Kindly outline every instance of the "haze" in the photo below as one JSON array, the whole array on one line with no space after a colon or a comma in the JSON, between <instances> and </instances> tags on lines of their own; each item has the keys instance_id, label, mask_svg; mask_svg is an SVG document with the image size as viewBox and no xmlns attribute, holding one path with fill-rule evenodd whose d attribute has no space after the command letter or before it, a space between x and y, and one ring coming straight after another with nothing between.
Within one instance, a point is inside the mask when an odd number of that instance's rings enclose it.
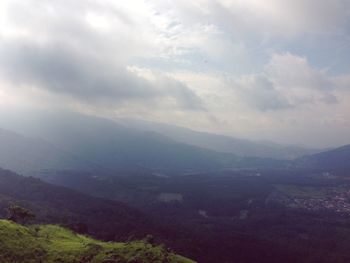
<instances>
[{"instance_id":1,"label":"haze","mask_svg":"<svg viewBox=\"0 0 350 263\"><path fill-rule=\"evenodd\" d=\"M139 0L119 1L64 0L58 1L28 1L2 0L0 6L0 108L2 115L33 108L42 110L67 109L112 119L133 118L178 125L198 130L257 140L270 140L281 143L303 145L311 147L333 147L350 143L350 57L350 2L345 0L271 0L263 1L251 0L143 1Z\"/></svg>"}]
</instances>

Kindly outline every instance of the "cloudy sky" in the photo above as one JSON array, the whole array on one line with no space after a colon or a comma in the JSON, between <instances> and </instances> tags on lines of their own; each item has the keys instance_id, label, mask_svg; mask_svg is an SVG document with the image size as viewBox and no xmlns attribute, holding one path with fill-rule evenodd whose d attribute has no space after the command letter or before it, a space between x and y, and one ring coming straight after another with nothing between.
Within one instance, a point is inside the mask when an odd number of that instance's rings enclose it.
<instances>
[{"instance_id":1,"label":"cloudy sky","mask_svg":"<svg viewBox=\"0 0 350 263\"><path fill-rule=\"evenodd\" d=\"M174 124L200 130L246 138L266 140L317 147L335 146L350 143L350 0L175 0L130 0L126 1L104 0L0 0L0 104L11 109L21 106L48 108L66 108L110 118L130 117Z\"/></svg>"}]
</instances>

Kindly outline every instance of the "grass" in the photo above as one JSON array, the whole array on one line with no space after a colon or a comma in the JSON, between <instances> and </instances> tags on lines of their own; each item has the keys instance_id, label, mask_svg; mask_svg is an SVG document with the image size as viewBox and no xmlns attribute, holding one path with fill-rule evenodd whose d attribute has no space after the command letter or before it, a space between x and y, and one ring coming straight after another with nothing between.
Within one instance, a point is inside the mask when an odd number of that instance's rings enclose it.
<instances>
[{"instance_id":1,"label":"grass","mask_svg":"<svg viewBox=\"0 0 350 263\"><path fill-rule=\"evenodd\" d=\"M24 226L5 220L0 220L0 262L3 263L124 263L149 263L193 263L194 261L167 251L163 246L152 245L144 241L135 241L127 243L102 242L73 232L60 226L52 225L42 225Z\"/></svg>"}]
</instances>

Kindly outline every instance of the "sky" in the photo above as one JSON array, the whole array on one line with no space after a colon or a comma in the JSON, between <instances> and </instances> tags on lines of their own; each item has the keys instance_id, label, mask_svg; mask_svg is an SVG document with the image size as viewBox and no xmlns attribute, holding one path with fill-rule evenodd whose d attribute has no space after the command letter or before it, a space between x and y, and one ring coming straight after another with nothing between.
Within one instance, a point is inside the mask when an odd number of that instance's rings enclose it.
<instances>
[{"instance_id":1,"label":"sky","mask_svg":"<svg viewBox=\"0 0 350 263\"><path fill-rule=\"evenodd\" d=\"M314 147L333 147L350 143L350 0L177 0L130 0L126 1L96 0L0 0L0 102L1 108L14 110L18 107L33 107L43 109L68 109L113 119L127 117L178 125L198 130L257 140L271 140L276 142Z\"/></svg>"}]
</instances>

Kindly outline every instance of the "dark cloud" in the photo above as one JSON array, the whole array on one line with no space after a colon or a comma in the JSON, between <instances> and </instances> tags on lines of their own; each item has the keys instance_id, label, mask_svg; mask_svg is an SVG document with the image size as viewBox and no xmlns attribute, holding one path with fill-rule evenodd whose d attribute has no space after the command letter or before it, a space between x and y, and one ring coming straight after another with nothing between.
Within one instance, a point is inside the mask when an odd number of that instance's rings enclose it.
<instances>
[{"instance_id":1,"label":"dark cloud","mask_svg":"<svg viewBox=\"0 0 350 263\"><path fill-rule=\"evenodd\" d=\"M261 138L263 128L269 136L281 136L280 131L286 126L280 120L305 118L299 122L300 126L310 129L311 138L324 127L315 125L322 115L331 125L330 131L348 128L349 102L349 28L350 1L344 0L267 0L262 3L258 1L197 0L193 1L136 0L126 1L100 0L59 0L0 0L0 104L39 106L44 109L56 108L68 108L107 117L124 116L157 120L222 133L234 132L246 137L249 132ZM285 128L292 133L298 133L293 124Z\"/></svg>"},{"instance_id":2,"label":"dark cloud","mask_svg":"<svg viewBox=\"0 0 350 263\"><path fill-rule=\"evenodd\" d=\"M263 111L273 110L273 111L291 108L300 108L312 106L319 104L327 104L329 105L339 103L337 91L342 89L336 78L332 77L326 70L322 70L316 69L310 66L306 58L293 55L288 52L283 54L273 54L269 62L264 67L264 72L257 74L251 74L229 79L229 85L234 86L238 96L247 104L258 110Z\"/></svg>"},{"instance_id":3,"label":"dark cloud","mask_svg":"<svg viewBox=\"0 0 350 263\"><path fill-rule=\"evenodd\" d=\"M3 42L0 46L0 73L2 77L13 82L17 86L33 85L51 92L61 94L72 96L76 99L91 103L103 100L113 102L120 102L128 100L149 100L160 99L166 97L173 97L181 108L194 110L203 109L200 99L188 88L183 84L178 81L165 77L159 77L155 82L151 82L131 72L119 65L104 61L101 61L98 57L75 50L70 50L63 46L57 45L40 45L32 43L21 43L17 42L7 43Z\"/></svg>"},{"instance_id":4,"label":"dark cloud","mask_svg":"<svg viewBox=\"0 0 350 263\"><path fill-rule=\"evenodd\" d=\"M248 76L240 80L238 84L235 88L238 93L243 100L252 107L262 111L277 110L289 108L293 107L286 98L279 93L275 88L273 83L266 77L262 75L251 75L253 76Z\"/></svg>"},{"instance_id":5,"label":"dark cloud","mask_svg":"<svg viewBox=\"0 0 350 263\"><path fill-rule=\"evenodd\" d=\"M50 1L44 0L39 2L29 1L8 1L6 5L6 18L14 31L14 36L0 36L0 75L3 80L12 82L14 87L34 86L54 94L68 96L80 102L89 103L104 103L111 104L115 107L120 103L134 102L155 105L163 99L172 98L175 102L175 107L187 110L202 110L203 106L199 97L183 83L171 78L157 74L155 81L150 81L127 70L131 57L140 55L148 49L147 40L138 37L142 33L134 23L133 18L127 15L122 8L117 8L107 1L99 3L90 0L84 1ZM88 19L89 13L107 20L111 27L108 33L97 30L90 24Z\"/></svg>"}]
</instances>

